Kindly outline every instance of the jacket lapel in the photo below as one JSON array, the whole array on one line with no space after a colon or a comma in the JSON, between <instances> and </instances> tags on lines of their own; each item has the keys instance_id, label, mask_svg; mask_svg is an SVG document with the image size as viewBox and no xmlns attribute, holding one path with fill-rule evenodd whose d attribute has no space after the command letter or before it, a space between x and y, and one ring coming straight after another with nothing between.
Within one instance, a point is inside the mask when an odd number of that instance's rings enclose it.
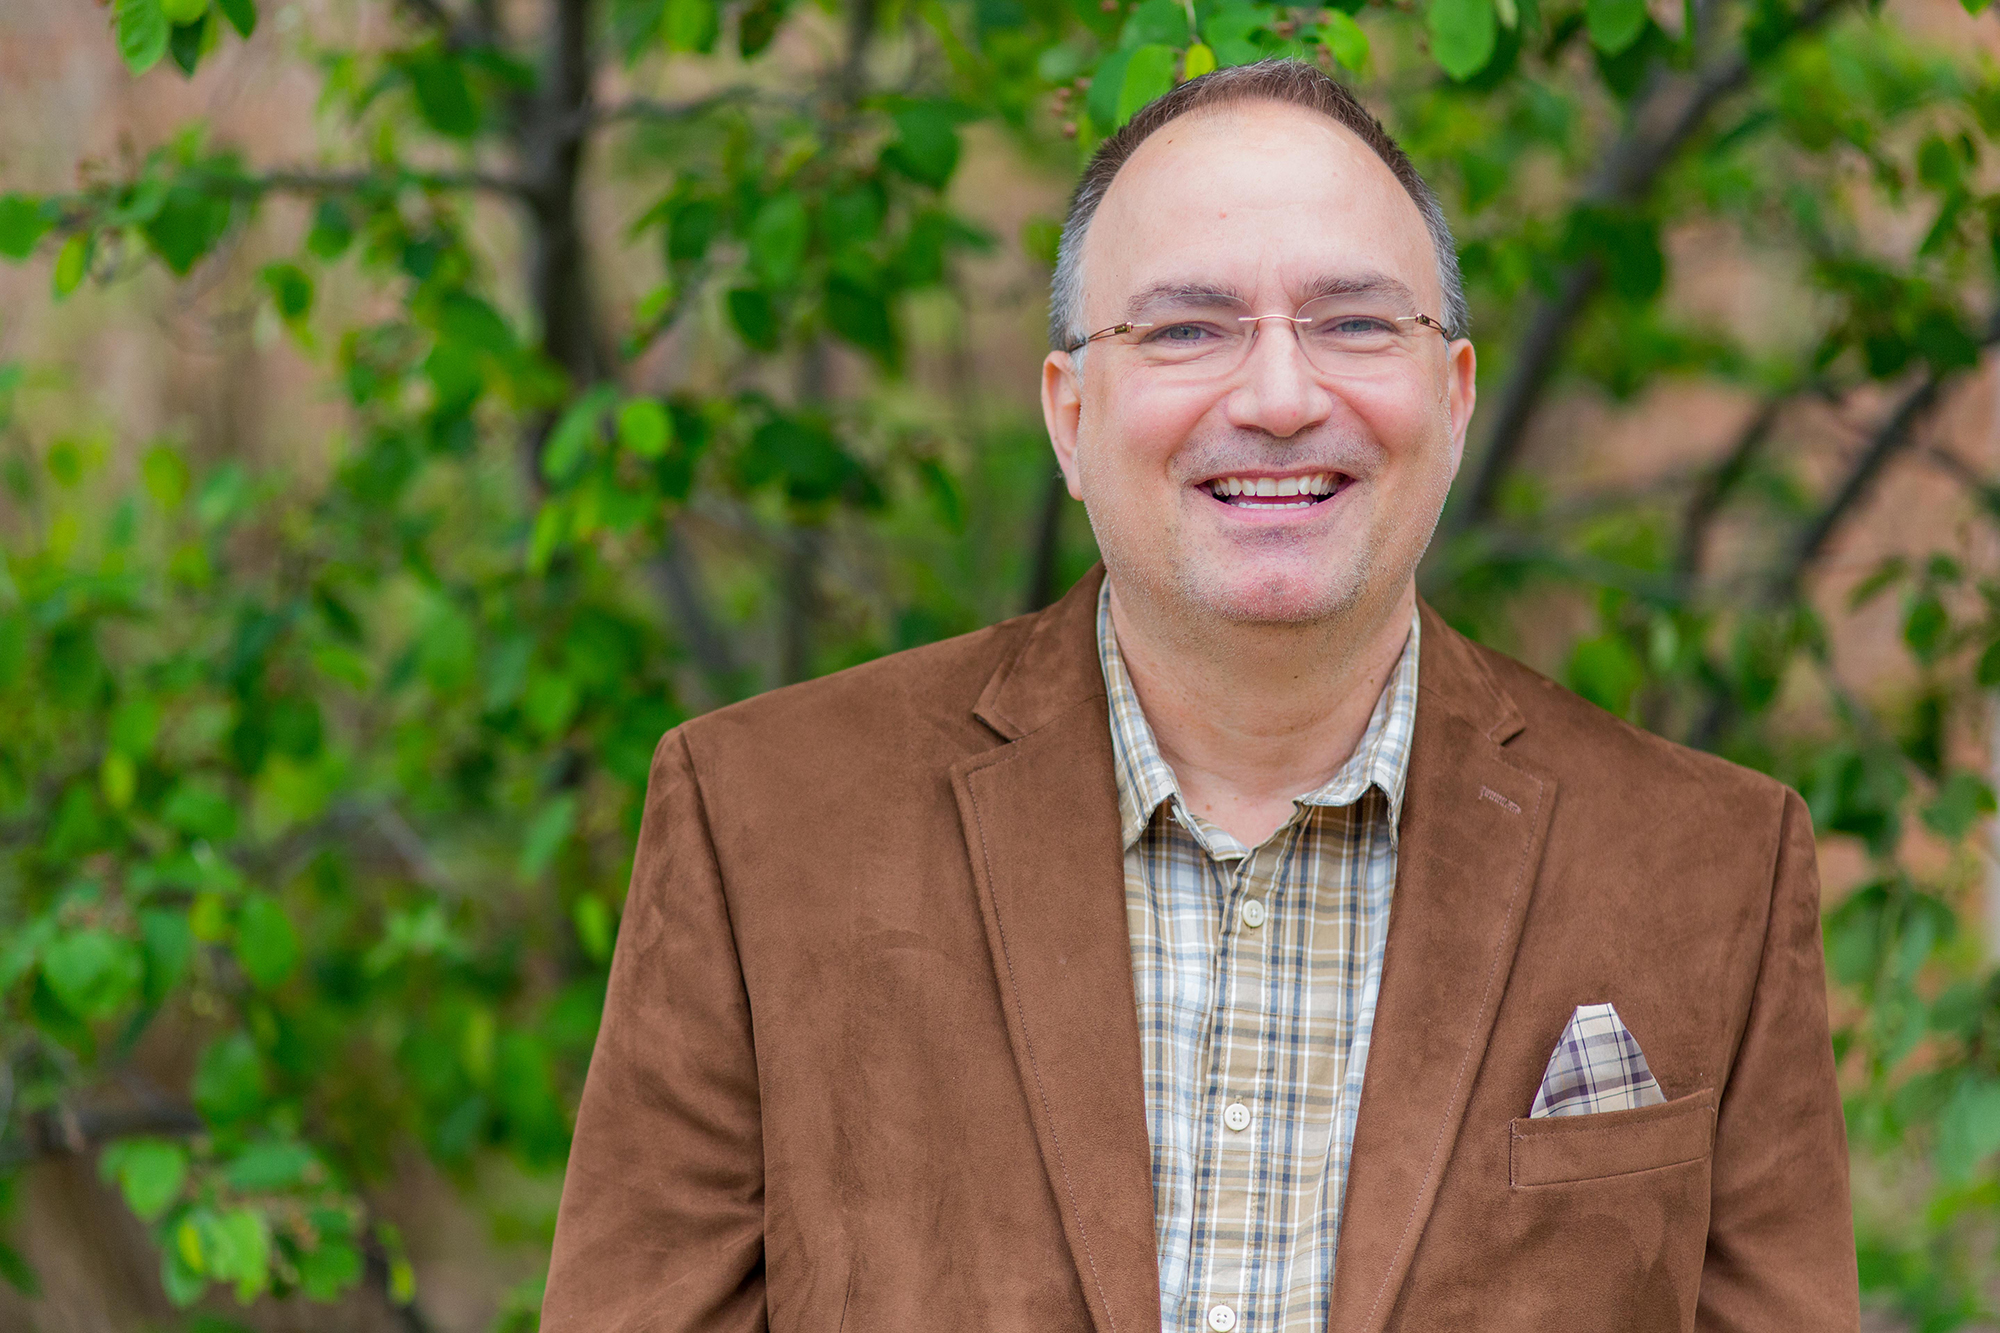
<instances>
[{"instance_id":1,"label":"jacket lapel","mask_svg":"<svg viewBox=\"0 0 2000 1333\"><path fill-rule=\"evenodd\" d=\"M978 703L978 716L1011 742L955 765L952 777L1012 1045L1049 1179L1097 1333L1147 1333L1159 1327L1157 1259L1141 1054L1124 901L1122 852L1107 704L1095 646L1095 607L1101 574L1092 574L1035 622L1020 653L997 673Z\"/></svg>"},{"instance_id":2,"label":"jacket lapel","mask_svg":"<svg viewBox=\"0 0 2000 1333\"><path fill-rule=\"evenodd\" d=\"M1350 1167L1329 1322L1330 1333L1379 1333L1391 1314L1454 1146L1512 964L1555 796L1554 781L1504 752L1501 745L1522 728L1520 715L1464 640L1425 606L1417 709L1383 972Z\"/></svg>"}]
</instances>

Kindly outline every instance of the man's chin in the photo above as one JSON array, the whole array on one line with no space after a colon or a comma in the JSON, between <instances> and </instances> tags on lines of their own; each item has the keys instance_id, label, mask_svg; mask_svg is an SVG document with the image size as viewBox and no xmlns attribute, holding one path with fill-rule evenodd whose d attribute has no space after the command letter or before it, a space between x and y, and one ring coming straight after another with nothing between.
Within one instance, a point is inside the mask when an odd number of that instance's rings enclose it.
<instances>
[{"instance_id":1,"label":"man's chin","mask_svg":"<svg viewBox=\"0 0 2000 1333\"><path fill-rule=\"evenodd\" d=\"M1307 625L1343 618L1353 610L1366 581L1348 572L1340 573L1324 569L1240 569L1189 571L1181 590L1186 602L1224 622L1246 625Z\"/></svg>"}]
</instances>

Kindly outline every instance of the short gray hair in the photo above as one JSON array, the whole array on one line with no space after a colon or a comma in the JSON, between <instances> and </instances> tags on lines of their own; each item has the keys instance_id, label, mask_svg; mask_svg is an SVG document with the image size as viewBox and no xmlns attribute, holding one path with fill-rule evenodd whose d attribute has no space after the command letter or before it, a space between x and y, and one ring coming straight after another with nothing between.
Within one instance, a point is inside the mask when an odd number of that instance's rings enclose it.
<instances>
[{"instance_id":1,"label":"short gray hair","mask_svg":"<svg viewBox=\"0 0 2000 1333\"><path fill-rule=\"evenodd\" d=\"M1439 315L1451 338L1467 336L1469 316L1454 240L1438 199L1393 138L1349 90L1314 65L1296 59L1276 58L1218 70L1194 78L1150 103L1096 149L1074 193L1062 231L1051 289L1050 342L1055 350L1073 350L1087 334L1082 325L1082 252L1086 232L1115 176L1141 143L1164 125L1192 112L1254 101L1273 101L1320 113L1355 134L1384 162L1414 202L1430 234L1444 306Z\"/></svg>"}]
</instances>

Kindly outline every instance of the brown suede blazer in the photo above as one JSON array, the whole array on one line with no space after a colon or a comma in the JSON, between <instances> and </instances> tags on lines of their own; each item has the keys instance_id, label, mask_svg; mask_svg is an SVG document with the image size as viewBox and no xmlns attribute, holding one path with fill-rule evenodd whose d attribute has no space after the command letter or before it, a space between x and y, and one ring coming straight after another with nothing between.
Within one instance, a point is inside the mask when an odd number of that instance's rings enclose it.
<instances>
[{"instance_id":1,"label":"brown suede blazer","mask_svg":"<svg viewBox=\"0 0 2000 1333\"><path fill-rule=\"evenodd\" d=\"M1150 1169L1107 704L1094 641L1097 572L1050 610L725 708L675 729L659 745L599 1039L580 1108L542 1316L547 1333L766 1329L1153 1333L1160 1325ZM1386 957L1337 1259L1331 1333L1389 1330L1852 1331L1858 1323L1844 1133L1828 1036L1812 832L1801 800L1771 780L1643 734L1452 631L1425 608L1417 715ZM1523 1117L1575 1006L1615 1003L1669 1100L1640 1110L1532 1121Z\"/></svg>"}]
</instances>

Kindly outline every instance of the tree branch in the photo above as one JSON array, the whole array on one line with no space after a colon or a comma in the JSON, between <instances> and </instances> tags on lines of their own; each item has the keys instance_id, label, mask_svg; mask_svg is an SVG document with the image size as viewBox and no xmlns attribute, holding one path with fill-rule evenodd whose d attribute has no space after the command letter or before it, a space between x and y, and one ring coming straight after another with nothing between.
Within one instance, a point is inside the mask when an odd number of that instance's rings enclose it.
<instances>
[{"instance_id":1,"label":"tree branch","mask_svg":"<svg viewBox=\"0 0 2000 1333\"><path fill-rule=\"evenodd\" d=\"M1889 461L1912 442L1915 427L1937 404L1946 376L1932 369L1917 386L1907 393L1878 427L1827 502L1799 534L1779 574L1772 581L1765 601L1774 605L1791 599L1825 550L1830 537L1869 492Z\"/></svg>"},{"instance_id":2,"label":"tree branch","mask_svg":"<svg viewBox=\"0 0 2000 1333\"><path fill-rule=\"evenodd\" d=\"M671 529L652 565L684 644L720 702L729 702L742 687L743 669L728 639L711 615L702 591L700 573L682 533Z\"/></svg>"},{"instance_id":3,"label":"tree branch","mask_svg":"<svg viewBox=\"0 0 2000 1333\"><path fill-rule=\"evenodd\" d=\"M1737 438L1719 463L1706 473L1690 497L1684 511L1675 563L1677 577L1684 589L1691 588L1699 573L1708 533L1725 500L1745 476L1768 439L1782 408L1792 399L1793 391L1787 390L1768 396L1739 432Z\"/></svg>"},{"instance_id":4,"label":"tree branch","mask_svg":"<svg viewBox=\"0 0 2000 1333\"><path fill-rule=\"evenodd\" d=\"M161 1102L129 1107L54 1107L22 1118L19 1134L0 1140L0 1173L38 1157L57 1155L81 1155L119 1139L141 1135L190 1136L204 1132L206 1126L198 1114L184 1105Z\"/></svg>"},{"instance_id":5,"label":"tree branch","mask_svg":"<svg viewBox=\"0 0 2000 1333\"><path fill-rule=\"evenodd\" d=\"M402 0L402 4L419 22L436 30L448 50L457 51L473 47L489 47L494 45L494 31L487 14L480 12L469 15L455 15L439 0Z\"/></svg>"},{"instance_id":6,"label":"tree branch","mask_svg":"<svg viewBox=\"0 0 2000 1333\"><path fill-rule=\"evenodd\" d=\"M1816 515L1802 527L1779 570L1769 580L1753 614L1782 606L1798 598L1803 584L1825 552L1835 531L1852 515L1874 487L1888 464L1913 443L1917 428L1939 404L1945 384L1962 368L1939 369L1931 366L1922 380L1901 398L1876 429ZM1735 714L1734 695L1718 693L1691 733L1688 742L1697 748L1711 748ZM2000 310L1996 310L1983 331L1982 348L2000 341Z\"/></svg>"},{"instance_id":7,"label":"tree branch","mask_svg":"<svg viewBox=\"0 0 2000 1333\"><path fill-rule=\"evenodd\" d=\"M1554 295L1537 304L1503 386L1471 486L1451 517L1451 531L1457 532L1485 521L1491 515L1501 484L1525 443L1527 432L1573 328L1598 291L1605 274L1602 261L1590 257L1563 270ZM1580 193L1579 205L1615 206L1635 204L1644 198L1667 165L1689 141L1720 102L1746 84L1756 66L1748 53L1738 44L1697 71L1691 79L1661 79L1649 86L1622 133ZM1823 24L1845 0L1814 0L1793 19L1784 39L1789 41Z\"/></svg>"},{"instance_id":8,"label":"tree branch","mask_svg":"<svg viewBox=\"0 0 2000 1333\"><path fill-rule=\"evenodd\" d=\"M736 102L758 100L758 91L752 88L739 86L725 89L706 96L679 102L674 102L646 97L630 97L611 105L596 108L592 111L589 123L596 127L626 120L639 120L676 123L696 118L716 108Z\"/></svg>"}]
</instances>

